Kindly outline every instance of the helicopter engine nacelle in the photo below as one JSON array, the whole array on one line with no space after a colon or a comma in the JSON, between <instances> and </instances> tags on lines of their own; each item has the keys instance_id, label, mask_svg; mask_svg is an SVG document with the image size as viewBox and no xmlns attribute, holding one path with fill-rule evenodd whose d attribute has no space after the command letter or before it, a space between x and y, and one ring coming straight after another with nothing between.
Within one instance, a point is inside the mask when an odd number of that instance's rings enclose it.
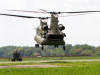
<instances>
[{"instance_id":1,"label":"helicopter engine nacelle","mask_svg":"<svg viewBox=\"0 0 100 75\"><path fill-rule=\"evenodd\" d=\"M47 25L43 25L42 27L41 25L41 29L45 31L48 30L48 26Z\"/></svg>"},{"instance_id":2,"label":"helicopter engine nacelle","mask_svg":"<svg viewBox=\"0 0 100 75\"><path fill-rule=\"evenodd\" d=\"M64 30L66 28L61 24L59 24L58 27L59 30Z\"/></svg>"}]
</instances>

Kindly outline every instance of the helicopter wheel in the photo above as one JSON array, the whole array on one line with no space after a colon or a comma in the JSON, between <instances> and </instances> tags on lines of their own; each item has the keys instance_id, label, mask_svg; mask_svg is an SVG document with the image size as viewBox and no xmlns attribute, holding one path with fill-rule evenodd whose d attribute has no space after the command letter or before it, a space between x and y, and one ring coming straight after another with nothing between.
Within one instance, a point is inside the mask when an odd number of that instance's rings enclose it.
<instances>
[{"instance_id":1,"label":"helicopter wheel","mask_svg":"<svg viewBox=\"0 0 100 75\"><path fill-rule=\"evenodd\" d=\"M43 45L41 48L42 52L44 48L43 49Z\"/></svg>"},{"instance_id":2,"label":"helicopter wheel","mask_svg":"<svg viewBox=\"0 0 100 75\"><path fill-rule=\"evenodd\" d=\"M53 46L56 48L57 47L58 49L58 45Z\"/></svg>"},{"instance_id":3,"label":"helicopter wheel","mask_svg":"<svg viewBox=\"0 0 100 75\"><path fill-rule=\"evenodd\" d=\"M39 44L35 44L35 48L39 48Z\"/></svg>"},{"instance_id":4,"label":"helicopter wheel","mask_svg":"<svg viewBox=\"0 0 100 75\"><path fill-rule=\"evenodd\" d=\"M63 45L63 50L65 50L65 45Z\"/></svg>"}]
</instances>

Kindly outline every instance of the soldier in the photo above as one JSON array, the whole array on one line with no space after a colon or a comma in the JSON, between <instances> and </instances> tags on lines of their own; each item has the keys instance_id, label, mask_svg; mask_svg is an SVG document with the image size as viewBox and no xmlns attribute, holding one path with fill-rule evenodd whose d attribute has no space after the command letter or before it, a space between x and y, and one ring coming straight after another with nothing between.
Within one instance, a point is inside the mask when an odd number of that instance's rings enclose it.
<instances>
[{"instance_id":1,"label":"soldier","mask_svg":"<svg viewBox=\"0 0 100 75\"><path fill-rule=\"evenodd\" d=\"M9 60L10 62L10 58L9 56Z\"/></svg>"}]
</instances>

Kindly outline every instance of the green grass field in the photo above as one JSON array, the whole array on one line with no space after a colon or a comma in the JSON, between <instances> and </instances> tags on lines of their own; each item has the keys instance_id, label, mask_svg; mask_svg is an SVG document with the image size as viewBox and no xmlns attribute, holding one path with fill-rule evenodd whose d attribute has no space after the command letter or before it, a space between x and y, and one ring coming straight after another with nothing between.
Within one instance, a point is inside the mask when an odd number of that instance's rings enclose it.
<instances>
[{"instance_id":1,"label":"green grass field","mask_svg":"<svg viewBox=\"0 0 100 75\"><path fill-rule=\"evenodd\" d=\"M79 57L76 56L74 57L47 57L35 58L23 58L23 61L33 61L46 60L79 60L82 59L80 60L88 59L86 60L91 59L100 59L100 56L77 56ZM9 61L9 59L0 59L0 62L5 61Z\"/></svg>"},{"instance_id":2,"label":"green grass field","mask_svg":"<svg viewBox=\"0 0 100 75\"><path fill-rule=\"evenodd\" d=\"M4 63L0 63L0 65L34 65L39 64L37 65L45 64L56 65L60 65L64 67L60 67L46 68L17 68L13 67L9 68L0 69L0 75L100 75L100 70L99 72L100 68L100 61L90 61L74 62L67 62L69 61L65 62L59 61L60 60L89 60L100 59L100 56L82 56L80 57L55 57L39 58L26 58L22 60L24 61L33 61L48 60L58 60L55 62L47 62L43 63L45 62L39 63L34 63L30 62L26 63L27 62L23 63ZM2 61L3 60L3 62L9 62L5 59L4 59L0 59L0 62L2 62Z\"/></svg>"},{"instance_id":3,"label":"green grass field","mask_svg":"<svg viewBox=\"0 0 100 75\"><path fill-rule=\"evenodd\" d=\"M100 56L77 56L79 57L76 56L74 57L48 57L36 58L24 58L23 61L28 61L26 60L30 61L35 60L35 61L40 60L78 60L82 59L80 60L89 59L100 59Z\"/></svg>"},{"instance_id":4,"label":"green grass field","mask_svg":"<svg viewBox=\"0 0 100 75\"><path fill-rule=\"evenodd\" d=\"M100 62L72 62L68 63L50 63L48 64L55 65L61 65L66 67L61 67L47 68L17 68L11 67L13 68L0 69L0 75L100 75L100 70L99 72L100 68ZM44 63L47 64L49 63ZM68 66L70 67L67 67Z\"/></svg>"}]
</instances>

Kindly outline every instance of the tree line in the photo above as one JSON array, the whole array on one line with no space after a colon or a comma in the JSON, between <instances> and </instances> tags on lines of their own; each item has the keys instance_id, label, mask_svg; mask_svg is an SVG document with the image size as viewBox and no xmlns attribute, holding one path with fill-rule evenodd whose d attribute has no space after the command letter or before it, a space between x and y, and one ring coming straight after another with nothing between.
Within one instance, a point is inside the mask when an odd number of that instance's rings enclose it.
<instances>
[{"instance_id":1,"label":"tree line","mask_svg":"<svg viewBox=\"0 0 100 75\"><path fill-rule=\"evenodd\" d=\"M59 48L54 48L54 46L44 46L44 50L42 52L41 48L30 47L26 46L23 47L19 46L8 46L0 47L0 57L12 57L12 53L18 49L18 51L20 51L22 57L31 56L35 55L34 54L34 53L38 53L42 56L54 56L63 55L61 56L66 55L87 55L85 54L92 55L100 55L100 46L98 47L93 46L85 44L81 45L78 44L73 46L70 44L65 45L66 48L65 51L64 51L62 46L57 47Z\"/></svg>"}]
</instances>

